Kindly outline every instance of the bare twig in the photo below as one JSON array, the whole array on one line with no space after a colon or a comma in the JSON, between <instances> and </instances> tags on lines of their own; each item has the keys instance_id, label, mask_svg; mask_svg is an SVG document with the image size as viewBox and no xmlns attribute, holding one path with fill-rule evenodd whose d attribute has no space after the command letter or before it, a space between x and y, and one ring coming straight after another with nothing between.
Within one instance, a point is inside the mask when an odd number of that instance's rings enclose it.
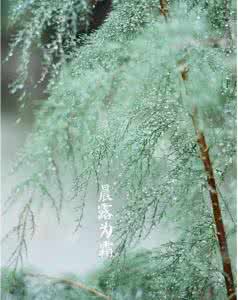
<instances>
[{"instance_id":1,"label":"bare twig","mask_svg":"<svg viewBox=\"0 0 238 300\"><path fill-rule=\"evenodd\" d=\"M9 266L14 264L14 269L16 269L20 261L21 264L23 260L23 256L26 255L26 257L28 252L27 243L27 231L30 230L29 238L33 238L35 232L35 228L36 226L34 214L31 207L32 203L33 196L32 194L30 198L20 213L18 221L18 224L11 229L5 236L2 241L4 241L11 237L15 235L17 239L17 244L14 250L11 254L8 260Z\"/></svg>"}]
</instances>

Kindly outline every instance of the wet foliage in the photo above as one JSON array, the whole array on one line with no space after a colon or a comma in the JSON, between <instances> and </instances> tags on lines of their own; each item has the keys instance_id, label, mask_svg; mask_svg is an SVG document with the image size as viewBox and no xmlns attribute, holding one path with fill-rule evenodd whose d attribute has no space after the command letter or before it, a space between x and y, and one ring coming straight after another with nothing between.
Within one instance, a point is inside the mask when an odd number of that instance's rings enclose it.
<instances>
[{"instance_id":1,"label":"wet foliage","mask_svg":"<svg viewBox=\"0 0 238 300\"><path fill-rule=\"evenodd\" d=\"M73 44L73 54L68 61L67 56L63 50L61 68L47 89L50 95L36 113L35 127L13 171L17 172L23 166L33 171L15 188L7 204L21 200L23 208L19 222L13 230L20 237L18 247L11 257L16 263L24 253L27 242L34 230L35 206L41 206L35 201L34 194L40 195L41 201L49 200L60 220L63 202L74 201L78 207L75 217L78 229L83 216L89 184L94 184L98 189L106 181L110 184L114 199L125 199L115 221L115 257L114 268L102 277L113 276L109 281L113 284L113 278L117 278L116 286L120 285L120 299L200 299L212 288L213 299L225 299L220 259L217 253L217 246L206 178L199 152L191 117L195 105L197 109L199 127L205 132L222 203L222 207L230 239L234 240L235 217L231 211L235 205L235 176L232 172L235 163L236 145L235 141L236 121L236 81L234 35L233 26L235 15L235 2L217 1L170 1L168 19L161 15L160 0L125 1L115 0L110 15L98 30L84 38L84 44L78 48ZM151 234L152 230L158 230L162 219L174 225L178 232L176 241L169 243L163 250L135 256L132 261L138 261L138 266L146 264L145 272L135 272L131 264L129 273L120 273L115 265L120 264L122 256L130 261L127 251ZM49 55L46 60L48 65L55 47L61 52L65 33L72 38L69 43L75 43L73 29L67 29L67 20L75 15L88 15L87 5L79 1L81 10L78 14L74 8L75 0L62 5L56 1L56 8L51 7L46 17L46 22L53 14L57 14L56 20L64 19L57 28L60 38L49 42ZM37 2L39 11L33 10L37 17L29 18L28 24L38 25L49 1ZM37 32L33 30L23 43L29 43ZM20 16L18 10L12 15L15 20ZM98 284L106 289L105 279ZM19 35L26 32L26 23ZM64 185L66 172L70 177Z\"/></svg>"}]
</instances>

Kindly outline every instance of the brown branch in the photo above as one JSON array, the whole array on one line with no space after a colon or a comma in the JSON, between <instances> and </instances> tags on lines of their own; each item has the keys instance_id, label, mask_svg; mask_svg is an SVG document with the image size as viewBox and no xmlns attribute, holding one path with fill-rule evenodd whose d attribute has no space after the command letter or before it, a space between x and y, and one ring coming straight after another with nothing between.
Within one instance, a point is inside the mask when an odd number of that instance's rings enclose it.
<instances>
[{"instance_id":1,"label":"brown branch","mask_svg":"<svg viewBox=\"0 0 238 300\"><path fill-rule=\"evenodd\" d=\"M167 19L169 10L168 9L168 0L160 0L160 14L164 16L165 18L166 21Z\"/></svg>"},{"instance_id":2,"label":"brown branch","mask_svg":"<svg viewBox=\"0 0 238 300\"><path fill-rule=\"evenodd\" d=\"M197 109L195 106L192 116L192 120L195 131L197 137L197 141L200 151L201 158L207 177L207 181L212 208L213 212L214 220L216 228L216 233L219 244L219 247L222 260L223 268L228 299L233 300L237 300L231 265L231 260L229 255L228 246L227 242L225 229L222 217L221 208L220 208L218 192L216 185L213 168L209 153L209 148L206 142L206 139L204 134L200 129L197 123ZM180 74L183 81L188 80L188 67L184 61L180 65Z\"/></svg>"},{"instance_id":3,"label":"brown branch","mask_svg":"<svg viewBox=\"0 0 238 300\"><path fill-rule=\"evenodd\" d=\"M227 294L229 300L237 300L234 281L232 272L231 261L229 254L227 241L226 234L219 202L219 198L212 164L209 153L209 148L206 142L206 139L204 134L200 129L197 123L197 109L195 106L192 115L191 114L193 124L197 138L197 142L200 150L201 159L207 176L207 181L212 208L213 212L214 220L216 228L216 233L219 244L219 246L222 262L226 288ZM184 82L188 80L188 73L189 69L185 61L178 62L181 77Z\"/></svg>"},{"instance_id":4,"label":"brown branch","mask_svg":"<svg viewBox=\"0 0 238 300\"><path fill-rule=\"evenodd\" d=\"M203 132L198 127L196 118L197 116L197 112L196 107L192 115L193 126L194 126L197 138L197 142L199 146L200 150L201 157L207 177L208 188L212 206L214 219L216 227L216 233L219 244L220 252L222 260L224 274L227 293L228 298L231 300L237 300L236 295L234 282L233 277L231 264L231 260L229 254L225 230L220 206L219 202L219 198L214 175L212 164L209 153L209 148L206 142L205 136Z\"/></svg>"},{"instance_id":5,"label":"brown branch","mask_svg":"<svg viewBox=\"0 0 238 300\"><path fill-rule=\"evenodd\" d=\"M112 300L112 297L110 296L105 295L101 292L96 289L88 287L82 283L77 281L69 280L69 279L53 277L46 275L42 274L26 273L25 272L25 276L36 277L42 277L55 282L56 283L60 284L64 284L72 287L77 289L81 289L93 295L101 298L107 300Z\"/></svg>"}]
</instances>

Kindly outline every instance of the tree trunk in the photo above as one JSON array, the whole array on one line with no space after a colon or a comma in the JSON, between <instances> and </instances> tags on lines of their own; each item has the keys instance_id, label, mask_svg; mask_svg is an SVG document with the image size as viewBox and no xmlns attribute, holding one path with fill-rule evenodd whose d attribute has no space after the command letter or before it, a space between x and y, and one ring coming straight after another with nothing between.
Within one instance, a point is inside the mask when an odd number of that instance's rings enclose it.
<instances>
[{"instance_id":1,"label":"tree trunk","mask_svg":"<svg viewBox=\"0 0 238 300\"><path fill-rule=\"evenodd\" d=\"M207 176L207 181L209 192L216 229L216 233L219 244L219 248L222 260L223 269L227 294L229 300L237 300L233 276L232 272L231 261L229 254L226 236L219 200L212 164L209 153L209 148L206 142L205 134L199 129L197 122L197 109L195 106L194 109L191 117L192 117L193 124L197 138L197 142L200 150L201 159ZM180 68L180 72L181 78L184 82L188 80L188 76L189 68L184 61L181 63L179 63Z\"/></svg>"},{"instance_id":2,"label":"tree trunk","mask_svg":"<svg viewBox=\"0 0 238 300\"><path fill-rule=\"evenodd\" d=\"M225 230L223 222L222 215L219 203L219 199L211 160L210 158L208 145L207 145L204 133L199 129L196 120L196 108L192 116L193 123L197 137L197 142L199 146L200 150L201 157L207 177L207 181L212 208L213 212L214 220L216 226L216 230L217 238L219 243L219 247L222 260L223 268L228 299L233 300L237 300L234 283L231 264L231 260L229 255L227 242Z\"/></svg>"}]
</instances>

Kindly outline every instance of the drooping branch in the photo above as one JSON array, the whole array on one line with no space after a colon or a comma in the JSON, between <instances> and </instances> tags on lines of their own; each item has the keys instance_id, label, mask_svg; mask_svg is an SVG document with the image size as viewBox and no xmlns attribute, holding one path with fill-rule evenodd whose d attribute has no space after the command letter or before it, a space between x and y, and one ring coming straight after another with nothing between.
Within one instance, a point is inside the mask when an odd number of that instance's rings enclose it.
<instances>
[{"instance_id":1,"label":"drooping branch","mask_svg":"<svg viewBox=\"0 0 238 300\"><path fill-rule=\"evenodd\" d=\"M112 300L112 297L110 296L105 295L101 292L94 288L89 287L82 283L78 281L74 281L69 279L61 278L54 277L42 274L26 273L25 272L25 276L34 277L42 277L51 281L54 281L54 283L63 284L77 289L81 289L89 293L102 299L108 300Z\"/></svg>"}]
</instances>

